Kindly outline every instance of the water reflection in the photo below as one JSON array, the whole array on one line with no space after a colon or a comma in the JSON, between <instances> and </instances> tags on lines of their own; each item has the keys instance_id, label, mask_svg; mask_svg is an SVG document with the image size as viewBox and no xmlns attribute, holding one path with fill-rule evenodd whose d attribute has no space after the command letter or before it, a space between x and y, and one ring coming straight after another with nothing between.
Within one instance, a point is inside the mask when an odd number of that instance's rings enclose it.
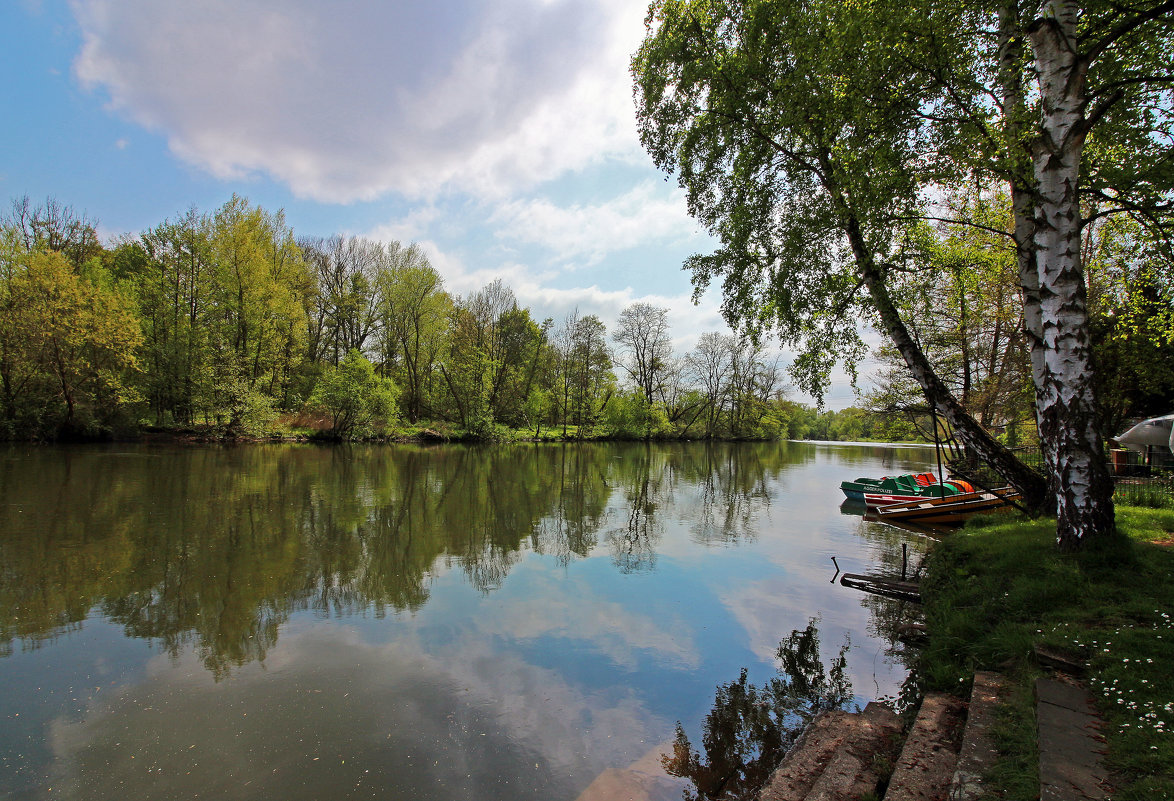
<instances>
[{"instance_id":1,"label":"water reflection","mask_svg":"<svg viewBox=\"0 0 1174 801\"><path fill-rule=\"evenodd\" d=\"M684 793L687 801L741 801L756 798L769 775L812 717L825 710L847 707L853 700L852 686L846 674L848 642L844 643L825 669L821 653L817 620L813 619L803 631L796 630L777 647L778 674L760 687L749 683L745 667L739 678L718 687L712 709L705 718L702 742L704 756L693 746L679 722L672 755L663 760L668 773L689 779L694 791Z\"/></svg>"},{"instance_id":2,"label":"water reflection","mask_svg":"<svg viewBox=\"0 0 1174 801\"><path fill-rule=\"evenodd\" d=\"M486 594L499 587L527 550L550 555L565 565L587 556L603 540L623 574L654 570L665 523L662 510L687 484L702 511L689 525L700 542L734 542L754 538L752 511L769 503L768 480L791 465L775 446L663 448L642 444L629 446L446 448L357 448L279 447L167 449L130 449L117 455L81 449L32 452L0 462L0 493L11 501L0 509L0 528L11 533L0 541L0 654L11 652L15 639L30 648L75 626L95 608L124 627L127 636L155 639L171 655L194 644L208 670L217 675L266 656L291 612L310 609L323 616L414 611L425 605L436 570L460 569L474 588Z\"/></svg>"},{"instance_id":3,"label":"water reflection","mask_svg":"<svg viewBox=\"0 0 1174 801\"><path fill-rule=\"evenodd\" d=\"M829 552L875 562L899 544L839 515L838 481L868 471L869 450L782 443L677 445L320 448L311 446L73 448L0 450L0 756L0 797L75 797L363 797L559 799L606 797L628 771L642 774L652 799L679 798L682 779L649 772L679 719L695 741L715 683L770 670L779 636L822 612L826 639L865 645L843 672L872 696L895 690L903 671L874 657L880 632L859 597L828 584Z\"/></svg>"}]
</instances>

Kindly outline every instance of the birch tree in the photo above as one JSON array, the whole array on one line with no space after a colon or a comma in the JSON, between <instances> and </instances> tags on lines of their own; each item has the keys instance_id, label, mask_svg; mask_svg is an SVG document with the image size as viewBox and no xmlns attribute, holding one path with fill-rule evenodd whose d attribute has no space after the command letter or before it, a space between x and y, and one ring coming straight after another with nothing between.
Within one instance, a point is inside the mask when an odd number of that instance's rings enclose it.
<instances>
[{"instance_id":1,"label":"birch tree","mask_svg":"<svg viewBox=\"0 0 1174 801\"><path fill-rule=\"evenodd\" d=\"M657 0L650 9L648 37L633 60L641 140L659 167L677 173L691 212L722 244L714 253L687 260L699 293L715 278L723 281L723 313L730 325L754 337L771 327L783 343L800 349L790 371L800 389L821 396L837 360L851 367L865 354L858 323L866 319L888 334L931 404L937 407L969 448L995 467L1036 509L1045 503L1046 485L969 416L927 360L889 292L890 275L915 268L903 221L923 216L925 181L948 178L952 164L936 152L926 112L943 94L912 61L908 40L934 22L907 5L846 3L832 0L802 4L760 1ZM943 52L966 48L966 42L936 28L944 39Z\"/></svg>"},{"instance_id":2,"label":"birch tree","mask_svg":"<svg viewBox=\"0 0 1174 801\"><path fill-rule=\"evenodd\" d=\"M1010 186L1025 335L1029 344L1040 439L1053 488L1058 544L1067 551L1115 532L1112 485L1103 456L1081 241L1086 226L1101 217L1126 213L1137 216L1149 228L1168 239L1174 174L1174 88L1174 1L1157 0L1128 4L1058 0L1002 0L990 3L924 4L921 11L964 33L972 46L946 54L931 37L917 37L921 70L944 89L945 102L940 103L936 132L953 156L980 174L997 176Z\"/></svg>"},{"instance_id":3,"label":"birch tree","mask_svg":"<svg viewBox=\"0 0 1174 801\"><path fill-rule=\"evenodd\" d=\"M820 391L835 357L860 355L855 315L865 313L890 337L929 401L952 423L960 439L1018 487L1031 506L1056 512L1058 544L1067 550L1115 533L1110 481L1101 458L1079 242L1090 200L1094 215L1128 211L1141 214L1155 229L1165 225L1174 177L1171 166L1172 2L1157 0L1126 6L1111 3L1037 2L807 3L659 0L650 8L648 37L633 62L643 143L661 167L679 171L692 211L723 243L717 253L689 260L698 286L723 278L726 318L752 330L774 325L785 340L805 346L793 370L800 386ZM994 176L1008 183L1014 211L1013 233L1039 425L1053 496L975 424L928 363L892 300L889 278L917 267L904 235L910 222L936 216L927 191L976 176Z\"/></svg>"}]
</instances>

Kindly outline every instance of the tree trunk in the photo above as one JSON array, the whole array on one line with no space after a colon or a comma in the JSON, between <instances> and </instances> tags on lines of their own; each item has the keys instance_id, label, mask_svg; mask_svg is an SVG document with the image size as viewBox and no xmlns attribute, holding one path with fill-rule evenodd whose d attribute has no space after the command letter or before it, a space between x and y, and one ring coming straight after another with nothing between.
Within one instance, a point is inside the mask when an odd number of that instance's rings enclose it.
<instances>
[{"instance_id":1,"label":"tree trunk","mask_svg":"<svg viewBox=\"0 0 1174 801\"><path fill-rule=\"evenodd\" d=\"M906 363L929 403L950 425L965 448L986 463L1020 494L1022 505L1032 514L1042 513L1047 504L1048 486L1043 477L1023 463L976 422L957 400L937 375L921 348L910 333L889 293L884 273L877 264L861 230L860 222L844 192L835 180L830 151L825 151L819 154L822 180L838 213L840 225L852 250L858 274L868 291L886 332Z\"/></svg>"},{"instance_id":2,"label":"tree trunk","mask_svg":"<svg viewBox=\"0 0 1174 801\"><path fill-rule=\"evenodd\" d=\"M1024 507L1032 513L1039 513L1046 507L1048 495L1046 481L1036 472L1021 462L1005 447L997 441L967 413L936 374L922 350L910 334L889 294L883 274L874 261L855 219L848 218L845 226L858 269L887 333L921 387L928 401L948 422L964 446L985 462L1019 492Z\"/></svg>"},{"instance_id":3,"label":"tree trunk","mask_svg":"<svg viewBox=\"0 0 1174 801\"><path fill-rule=\"evenodd\" d=\"M460 396L448 374L443 364L439 365L441 373L447 385L457 407L462 429L468 430L468 424L466 412Z\"/></svg>"},{"instance_id":4,"label":"tree trunk","mask_svg":"<svg viewBox=\"0 0 1174 801\"><path fill-rule=\"evenodd\" d=\"M1070 0L1052 0L1052 16L1036 20L1027 30L1038 70L1041 107L1040 133L1034 140L1033 162L1036 187L1034 240L1044 349L1043 382L1036 393L1041 440L1055 444L1051 454L1057 484L1057 542L1062 550L1075 550L1092 539L1116 535L1112 481L1105 463L1096 411L1091 348L1088 332L1084 277L1080 251L1082 220L1077 192L1086 127L1086 62L1076 53L1078 6Z\"/></svg>"},{"instance_id":5,"label":"tree trunk","mask_svg":"<svg viewBox=\"0 0 1174 801\"><path fill-rule=\"evenodd\" d=\"M1034 241L1036 228L1033 200L1030 189L1033 183L1031 153L1024 143L1031 127L1026 104L1026 96L1021 72L1024 47L1022 30L1015 3L1011 2L999 9L999 35L1000 39L998 83L1003 106L1004 138L1007 149L1007 168L1013 211L1013 234L1023 313L1023 328L1029 351L1029 358L1035 401L1035 413L1049 494L1054 497L1057 493L1054 443L1044 437L1039 411L1042 407L1042 388L1045 384L1045 353L1039 282ZM1049 513L1055 513L1054 501L1049 507Z\"/></svg>"}]
</instances>

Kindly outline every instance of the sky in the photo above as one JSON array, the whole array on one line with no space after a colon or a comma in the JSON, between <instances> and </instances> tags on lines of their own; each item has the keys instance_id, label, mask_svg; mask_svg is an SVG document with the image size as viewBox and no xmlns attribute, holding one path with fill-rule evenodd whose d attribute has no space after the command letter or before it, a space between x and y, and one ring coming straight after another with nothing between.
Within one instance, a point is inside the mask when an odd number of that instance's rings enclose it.
<instances>
[{"instance_id":1,"label":"sky","mask_svg":"<svg viewBox=\"0 0 1174 801\"><path fill-rule=\"evenodd\" d=\"M97 221L102 236L140 232L193 207L212 212L236 193L271 211L282 209L297 236L354 235L421 244L453 294L467 294L500 277L537 319L561 319L572 310L597 315L612 329L621 309L637 301L667 308L675 349L683 355L705 331L729 332L720 314L718 288L694 304L686 257L713 249L714 241L689 217L677 181L656 169L638 141L628 63L644 36L645 0L101 0L4 0L0 5L0 104L0 204L27 194L34 203L52 197ZM826 405L841 409L855 400L847 379L837 371ZM793 389L791 399L812 402Z\"/></svg>"}]
</instances>

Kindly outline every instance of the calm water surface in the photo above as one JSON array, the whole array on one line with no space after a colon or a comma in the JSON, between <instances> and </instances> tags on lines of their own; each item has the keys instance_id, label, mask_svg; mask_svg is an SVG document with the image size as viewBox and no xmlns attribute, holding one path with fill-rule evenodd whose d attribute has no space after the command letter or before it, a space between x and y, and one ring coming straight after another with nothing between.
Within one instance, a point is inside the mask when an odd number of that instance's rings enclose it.
<instances>
[{"instance_id":1,"label":"calm water surface","mask_svg":"<svg viewBox=\"0 0 1174 801\"><path fill-rule=\"evenodd\" d=\"M214 798L595 799L635 780L649 799L679 799L683 783L658 771L658 757L679 722L696 743L717 687L747 670L752 682L776 676L778 642L817 616L823 650L830 656L849 638L848 670L858 702L895 694L906 673L887 638L882 603L831 582L833 554L844 570L893 569L905 541L917 552L926 541L841 512L840 479L930 468L933 449L800 443L732 444L332 448L311 446L14 448L0 451L0 797L16 799Z\"/></svg>"}]
</instances>

